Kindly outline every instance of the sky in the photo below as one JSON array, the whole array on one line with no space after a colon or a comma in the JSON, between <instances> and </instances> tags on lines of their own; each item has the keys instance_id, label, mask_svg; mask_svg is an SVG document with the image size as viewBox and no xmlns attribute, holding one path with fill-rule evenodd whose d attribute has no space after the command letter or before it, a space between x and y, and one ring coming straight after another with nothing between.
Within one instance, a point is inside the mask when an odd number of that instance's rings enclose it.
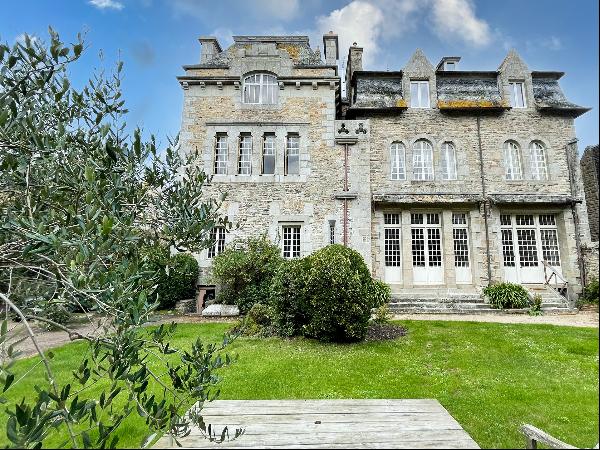
<instances>
[{"instance_id":1,"label":"sky","mask_svg":"<svg viewBox=\"0 0 600 450\"><path fill-rule=\"evenodd\" d=\"M70 76L76 86L80 86L97 70L111 70L119 57L124 63L123 92L129 110L128 125L140 125L146 134L153 133L163 145L180 130L183 94L175 76L184 74L181 65L198 63L200 56L199 36L215 35L223 48L232 43L232 35L304 34L310 37L311 46L323 48L321 35L331 29L340 35L340 67L347 54L348 46L355 42L364 48L363 63L364 70L400 70L417 47L421 48L434 66L444 56L461 56L460 68L464 70L496 70L510 48L515 48L531 70L556 70L566 72L560 83L569 101L594 109L575 121L580 152L587 146L598 143L598 79L599 67L598 0L592 0L508 0L498 1L448 0L223 0L217 1L189 0L38 0L25 2L4 2L0 17L0 40L12 45L26 33L44 40L48 37L48 26L52 26L65 42L74 42L78 33L84 34L86 49L81 59L70 68Z\"/></svg>"}]
</instances>

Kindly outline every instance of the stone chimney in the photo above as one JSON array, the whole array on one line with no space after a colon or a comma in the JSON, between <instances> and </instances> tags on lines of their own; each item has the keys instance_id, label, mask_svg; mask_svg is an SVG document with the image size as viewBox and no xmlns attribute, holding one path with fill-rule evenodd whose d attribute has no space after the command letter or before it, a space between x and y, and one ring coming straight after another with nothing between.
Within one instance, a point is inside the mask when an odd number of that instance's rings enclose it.
<instances>
[{"instance_id":1,"label":"stone chimney","mask_svg":"<svg viewBox=\"0 0 600 450\"><path fill-rule=\"evenodd\" d=\"M337 61L339 58L338 35L332 32L334 31L329 31L329 33L323 35L323 39L325 60L326 65L337 65Z\"/></svg>"},{"instance_id":2,"label":"stone chimney","mask_svg":"<svg viewBox=\"0 0 600 450\"><path fill-rule=\"evenodd\" d=\"M352 105L353 101L353 95L351 83L353 73L356 71L363 71L362 62L363 47L358 47L355 41L349 49L348 58L346 66L345 82L346 88L346 97Z\"/></svg>"},{"instance_id":3,"label":"stone chimney","mask_svg":"<svg viewBox=\"0 0 600 450\"><path fill-rule=\"evenodd\" d=\"M216 37L210 36L202 36L198 39L201 44L201 54L200 63L203 64L211 60L214 56L222 51L221 47Z\"/></svg>"}]
</instances>

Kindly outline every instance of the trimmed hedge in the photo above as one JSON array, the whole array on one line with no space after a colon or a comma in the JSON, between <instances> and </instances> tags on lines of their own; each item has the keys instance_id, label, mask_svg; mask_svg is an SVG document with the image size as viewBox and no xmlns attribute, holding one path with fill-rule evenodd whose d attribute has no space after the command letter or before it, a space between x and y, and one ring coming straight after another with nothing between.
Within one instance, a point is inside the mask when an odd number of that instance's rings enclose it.
<instances>
[{"instance_id":1,"label":"trimmed hedge","mask_svg":"<svg viewBox=\"0 0 600 450\"><path fill-rule=\"evenodd\" d=\"M327 342L353 342L362 340L366 335L372 309L389 301L389 287L372 279L368 268L359 253L349 248L339 245L330 245L301 260L287 262L276 274L271 288L271 302L274 312L274 322L280 333L287 336L303 335Z\"/></svg>"},{"instance_id":2,"label":"trimmed hedge","mask_svg":"<svg viewBox=\"0 0 600 450\"><path fill-rule=\"evenodd\" d=\"M270 285L275 273L283 262L279 247L271 243L264 235L258 238L251 238L233 243L213 259L212 268L212 275L215 282L221 287L216 299L218 303L238 305L241 313L247 313L255 303L268 304Z\"/></svg>"},{"instance_id":3,"label":"trimmed hedge","mask_svg":"<svg viewBox=\"0 0 600 450\"><path fill-rule=\"evenodd\" d=\"M491 306L498 309L513 308L527 308L531 303L528 292L524 287L518 284L504 282L490 285L483 290L483 293L489 298Z\"/></svg>"}]
</instances>

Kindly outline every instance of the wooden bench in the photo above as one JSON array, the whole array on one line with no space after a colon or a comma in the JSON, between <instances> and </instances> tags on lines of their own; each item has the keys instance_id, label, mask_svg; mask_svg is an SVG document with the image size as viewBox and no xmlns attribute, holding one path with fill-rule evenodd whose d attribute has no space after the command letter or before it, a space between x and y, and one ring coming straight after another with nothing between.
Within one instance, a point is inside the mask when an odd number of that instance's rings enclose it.
<instances>
[{"instance_id":1,"label":"wooden bench","mask_svg":"<svg viewBox=\"0 0 600 450\"><path fill-rule=\"evenodd\" d=\"M521 431L524 435L526 439L526 449L537 449L538 442L551 449L576 449L576 447L561 441L557 439L545 432L531 425L527 424L521 427ZM595 449L599 448L598 444L596 444Z\"/></svg>"}]
</instances>

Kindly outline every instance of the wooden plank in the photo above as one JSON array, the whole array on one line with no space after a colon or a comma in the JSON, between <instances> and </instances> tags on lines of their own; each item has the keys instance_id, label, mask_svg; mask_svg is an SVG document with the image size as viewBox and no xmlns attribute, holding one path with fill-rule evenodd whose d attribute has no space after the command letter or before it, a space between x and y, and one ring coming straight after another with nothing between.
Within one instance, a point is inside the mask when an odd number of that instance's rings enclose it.
<instances>
[{"instance_id":1,"label":"wooden plank","mask_svg":"<svg viewBox=\"0 0 600 450\"><path fill-rule=\"evenodd\" d=\"M180 441L184 448L212 448L216 446L226 448L390 448L478 448L476 444L449 413L437 401L430 399L375 399L363 400L350 399L346 400L261 400L257 401L237 400L216 401L207 405L202 411L206 425L210 423L219 435L225 425L232 436L237 428L244 428L245 434L235 440L219 444L209 442L198 429L193 429L190 435ZM157 447L167 447L175 444L166 436L158 441Z\"/></svg>"}]
</instances>

